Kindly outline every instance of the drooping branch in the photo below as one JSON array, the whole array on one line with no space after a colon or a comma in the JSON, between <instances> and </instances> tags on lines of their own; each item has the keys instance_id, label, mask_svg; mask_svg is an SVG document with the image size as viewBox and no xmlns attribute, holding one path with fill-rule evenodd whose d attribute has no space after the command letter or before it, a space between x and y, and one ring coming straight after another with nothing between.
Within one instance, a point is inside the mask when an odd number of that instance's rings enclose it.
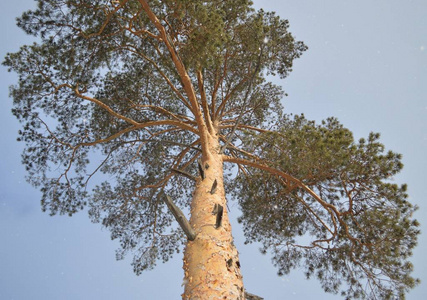
<instances>
[{"instance_id":1,"label":"drooping branch","mask_svg":"<svg viewBox=\"0 0 427 300\"><path fill-rule=\"evenodd\" d=\"M183 143L167 140L163 140L151 138L149 139L140 139L127 141L126 143L133 142L153 143L157 143L167 145L173 145L187 148L198 151L199 152L202 150L194 145L197 143L197 140L195 144L194 141L191 145Z\"/></svg>"},{"instance_id":2,"label":"drooping branch","mask_svg":"<svg viewBox=\"0 0 427 300\"><path fill-rule=\"evenodd\" d=\"M195 178L197 177L195 177L189 173L183 170L178 169L174 168L171 168L172 171L176 173L184 176L194 181L198 180Z\"/></svg>"},{"instance_id":3,"label":"drooping branch","mask_svg":"<svg viewBox=\"0 0 427 300\"><path fill-rule=\"evenodd\" d=\"M249 292L245 292L245 296L246 300L263 300L265 299L261 297L250 293Z\"/></svg>"},{"instance_id":4,"label":"drooping branch","mask_svg":"<svg viewBox=\"0 0 427 300\"><path fill-rule=\"evenodd\" d=\"M256 162L240 158L232 157L225 155L222 156L224 162L228 162L250 166L258 169L266 171L270 173L278 176L282 178L287 186L291 189L300 188L306 192L315 200L330 214L332 222L335 224L335 220L338 220L339 224L343 227L347 237L354 243L362 244L360 239L353 237L349 231L348 226L342 218L342 215L335 206L326 202L309 187L302 182L298 179L286 173L275 168L269 166L261 162Z\"/></svg>"},{"instance_id":5,"label":"drooping branch","mask_svg":"<svg viewBox=\"0 0 427 300\"><path fill-rule=\"evenodd\" d=\"M94 145L107 142L117 138L125 133L144 128L149 127L153 127L165 125L169 125L179 127L183 129L187 130L196 134L198 134L197 130L196 130L192 127L184 123L178 121L168 120L162 120L158 121L151 121L143 123L137 123L137 125L131 126L124 129L106 138L100 139L95 141L82 143L81 143L76 146L94 146Z\"/></svg>"},{"instance_id":6,"label":"drooping branch","mask_svg":"<svg viewBox=\"0 0 427 300\"><path fill-rule=\"evenodd\" d=\"M196 239L196 234L189 222L181 210L173 203L172 199L168 195L164 193L164 199L169 209L174 216L176 220L179 224L181 228L187 236L188 240L192 241Z\"/></svg>"},{"instance_id":7,"label":"drooping branch","mask_svg":"<svg viewBox=\"0 0 427 300\"><path fill-rule=\"evenodd\" d=\"M138 122L119 113L113 110L111 107L100 100L89 96L82 93L79 89L78 84L74 89L70 84L66 84L56 85L50 80L47 81L52 85L56 92L62 88L67 88L73 90L74 94L79 98L92 102L106 111L114 117L134 126L134 128L130 127L124 130L126 132L141 128L160 125L171 125L176 126L194 133L199 135L198 131L194 128L187 123L189 122L183 122L180 117L165 109L164 108L152 105L137 105L138 107L143 108L149 108L176 119L177 120L169 120L159 121L162 123L158 123L158 121L144 122L145 123ZM103 140L103 142L111 140L112 139ZM41 75L46 76L42 72Z\"/></svg>"},{"instance_id":8,"label":"drooping branch","mask_svg":"<svg viewBox=\"0 0 427 300\"><path fill-rule=\"evenodd\" d=\"M183 115L175 114L168 110L162 107L154 105L147 105L137 104L133 103L130 99L126 99L132 103L132 107L135 108L143 110L146 109L153 110L151 111L157 112L167 117L174 118L172 119L194 125L196 123L189 118Z\"/></svg>"},{"instance_id":9,"label":"drooping branch","mask_svg":"<svg viewBox=\"0 0 427 300\"><path fill-rule=\"evenodd\" d=\"M297 187L301 188L307 192L315 199L324 206L331 209L335 211L339 214L339 213L334 206L326 202L310 188L303 183L298 179L282 171L259 162L250 161L245 159L232 157L223 154L223 162L230 162L249 166L260 169L279 176L284 179L286 184L291 188L295 188Z\"/></svg>"}]
</instances>

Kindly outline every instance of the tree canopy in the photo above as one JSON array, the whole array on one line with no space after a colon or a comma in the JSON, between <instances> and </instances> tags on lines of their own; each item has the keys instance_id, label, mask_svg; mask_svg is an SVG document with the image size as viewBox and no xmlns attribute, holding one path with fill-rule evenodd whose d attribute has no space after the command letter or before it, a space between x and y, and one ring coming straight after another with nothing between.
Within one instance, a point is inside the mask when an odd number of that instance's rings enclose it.
<instances>
[{"instance_id":1,"label":"tree canopy","mask_svg":"<svg viewBox=\"0 0 427 300\"><path fill-rule=\"evenodd\" d=\"M10 91L14 104L13 114L24 124L18 138L27 144L22 157L28 172L28 180L42 191L42 209L53 214L73 214L88 207L91 219L110 229L112 238L120 240L119 259L132 252L135 273L153 268L158 260L168 261L187 241L163 201L164 192L180 207L188 210L198 171L197 161L210 153L206 144L207 136L215 136L220 144L219 151L229 173L224 179L226 188L239 203L242 213L239 219L248 242L262 242L264 252L271 253L279 274L286 274L297 266L305 268L307 277L317 276L326 292L341 292L346 298L402 298L418 281L411 277L412 265L408 260L416 243L419 223L411 217L416 208L408 202L407 186L394 184L391 179L402 169L401 155L385 150L377 133L371 133L367 139L354 140L352 133L332 117L318 124L301 115L293 116L284 113L281 100L285 94L280 87L268 81L268 76L275 75L285 78L292 70L293 62L308 48L290 34L288 22L271 12L255 11L250 1L126 0L116 1L88 0L38 1L38 9L26 12L18 19L18 25L27 33L39 37L39 42L21 47L18 52L7 54L3 64L19 75L19 81ZM89 183L103 177L97 173L105 173L108 179L94 186Z\"/></svg>"}]
</instances>

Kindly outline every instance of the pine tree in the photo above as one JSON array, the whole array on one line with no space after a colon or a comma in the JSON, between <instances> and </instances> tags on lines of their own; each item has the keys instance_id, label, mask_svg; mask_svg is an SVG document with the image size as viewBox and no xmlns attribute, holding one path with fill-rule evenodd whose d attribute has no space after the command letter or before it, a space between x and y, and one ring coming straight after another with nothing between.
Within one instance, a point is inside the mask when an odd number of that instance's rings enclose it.
<instances>
[{"instance_id":1,"label":"pine tree","mask_svg":"<svg viewBox=\"0 0 427 300\"><path fill-rule=\"evenodd\" d=\"M19 82L10 89L14 104L13 114L24 124L18 138L27 144L22 157L29 174L27 179L42 192L41 207L52 214L72 214L87 208L93 222L101 222L121 244L116 258L132 253L134 270L137 274L154 267L158 260L166 261L185 246L184 258L185 288L183 299L245 299L245 295L237 249L233 244L225 190L238 201L242 214L240 220L248 243L261 241L264 252L270 252L279 274L286 274L296 266L305 268L307 277L316 276L326 292L340 293L347 298L404 298L404 294L419 282L410 276L413 267L408 260L416 243L419 223L411 217L416 208L407 201L406 185L392 184L392 177L402 169L401 155L385 150L376 133L358 141L334 117L317 124L301 115L293 116L284 113L280 101L285 94L280 87L268 81L269 74L284 78L291 72L293 62L308 48L288 31L289 23L272 13L253 9L249 0L224 1L152 0L77 0L73 1L39 0L37 9L26 12L18 19L18 26L27 33L39 37L39 42L21 47L18 52L7 54L3 64L19 75Z\"/></svg>"}]
</instances>

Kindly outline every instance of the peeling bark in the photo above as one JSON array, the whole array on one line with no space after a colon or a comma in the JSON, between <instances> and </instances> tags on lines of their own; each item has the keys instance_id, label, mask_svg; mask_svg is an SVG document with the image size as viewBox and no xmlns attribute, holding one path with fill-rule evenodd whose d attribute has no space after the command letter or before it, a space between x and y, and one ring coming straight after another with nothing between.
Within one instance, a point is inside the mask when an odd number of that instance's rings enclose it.
<instances>
[{"instance_id":1,"label":"peeling bark","mask_svg":"<svg viewBox=\"0 0 427 300\"><path fill-rule=\"evenodd\" d=\"M207 160L202 162L202 167L208 164L209 168L204 167L205 179L198 181L193 195L190 224L197 233L196 239L187 243L184 256L184 273L185 291L181 298L194 300L217 299L245 299L245 295L239 261L238 252L234 245L227 210L223 210L221 226L216 229L216 214L211 214L215 205L225 207L226 201L223 183L223 162L222 157L219 153L220 148L217 140L210 138L209 145L210 154ZM212 186L216 179L216 192L211 194Z\"/></svg>"}]
</instances>

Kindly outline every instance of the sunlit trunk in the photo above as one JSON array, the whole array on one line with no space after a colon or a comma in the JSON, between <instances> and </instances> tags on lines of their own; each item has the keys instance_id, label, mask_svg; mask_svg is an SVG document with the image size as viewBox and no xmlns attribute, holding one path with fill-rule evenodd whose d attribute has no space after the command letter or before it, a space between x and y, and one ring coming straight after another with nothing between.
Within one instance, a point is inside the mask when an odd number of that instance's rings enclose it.
<instances>
[{"instance_id":1,"label":"sunlit trunk","mask_svg":"<svg viewBox=\"0 0 427 300\"><path fill-rule=\"evenodd\" d=\"M206 178L198 180L191 205L191 216L190 223L197 233L196 239L187 243L184 256L185 288L183 299L200 300L213 299L244 299L244 291L238 254L233 242L231 228L228 216L223 180L223 162L221 157L217 140L213 139L209 141L210 154L202 164ZM223 206L223 213L220 222L215 211L215 204ZM216 179L217 186L215 191L211 190Z\"/></svg>"}]
</instances>

